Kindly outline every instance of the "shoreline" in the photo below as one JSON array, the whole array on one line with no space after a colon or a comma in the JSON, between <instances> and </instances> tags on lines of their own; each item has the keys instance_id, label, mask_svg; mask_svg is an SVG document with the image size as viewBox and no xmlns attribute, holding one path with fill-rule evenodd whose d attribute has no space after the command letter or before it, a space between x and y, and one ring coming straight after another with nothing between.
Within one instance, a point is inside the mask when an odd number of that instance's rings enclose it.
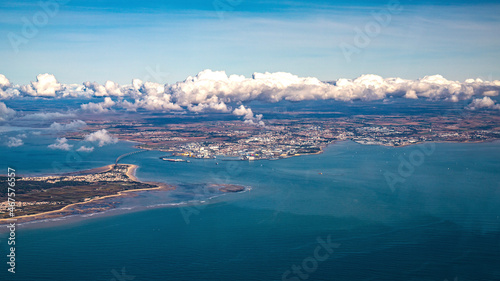
<instances>
[{"instance_id":1,"label":"shoreline","mask_svg":"<svg viewBox=\"0 0 500 281\"><path fill-rule=\"evenodd\" d=\"M15 222L16 224L48 219L52 219L70 216L73 215L82 215L92 213L100 213L114 208L110 207L96 211L89 211L74 209L73 208L81 206L90 205L106 199L125 197L137 192L160 190L174 190L176 187L165 183L141 181L136 176L136 170L140 167L133 164L120 164L129 166L125 174L129 177L131 181L154 185L155 187L150 188L132 189L120 191L114 194L107 195L100 197L96 197L84 202L78 202L67 205L59 209L36 214L25 215L17 217L0 219L0 228L10 223ZM336 144L344 142L352 142L359 145L378 146L394 148L403 147L408 147L414 145L419 145L429 143L433 143L437 144L441 143L446 144L476 144L500 142L497 138L493 140L477 141L462 142L464 141L435 141L421 142L398 146L387 146L379 144L366 144L358 143L352 140L337 141L329 144L316 153L294 155L284 158L276 159L279 160L302 156L309 156L322 154L326 151L324 150ZM105 172L111 170L115 164L111 164L101 167L74 172L64 174L64 175L73 174L87 174L93 171Z\"/></svg>"},{"instance_id":2,"label":"shoreline","mask_svg":"<svg viewBox=\"0 0 500 281\"><path fill-rule=\"evenodd\" d=\"M400 145L386 145L377 143L375 144L367 144L358 142L352 139L347 139L343 140L335 140L321 148L318 152L312 153L300 153L293 155L282 157L275 159L263 158L265 159L245 160L241 159L227 160L225 161L248 161L277 160L287 159L295 157L304 156L318 155L324 153L325 149L334 145L342 142L349 141L360 145L373 146L379 146L383 147L396 148L409 147L415 145L419 145L429 143L433 143L437 144L442 143L472 144L485 143L489 143L497 141L500 141L500 139L475 140L471 141L442 140L436 141L422 141ZM137 142L138 144L133 147L149 151L172 152L175 150L166 149L162 149L147 147L143 147L140 145L146 145L145 143ZM216 155L219 157L238 157L234 156ZM205 158L200 158L192 157L192 159L205 160ZM212 157L208 159L213 159Z\"/></svg>"},{"instance_id":3,"label":"shoreline","mask_svg":"<svg viewBox=\"0 0 500 281\"><path fill-rule=\"evenodd\" d=\"M85 214L85 212L78 210L67 210L80 206L90 205L98 201L111 198L124 197L128 195L128 193L158 190L172 190L176 188L165 183L153 182L144 182L139 180L135 175L138 166L133 164L121 164L124 165L128 165L126 174L132 181L154 185L157 187L150 188L134 189L119 191L119 193L93 198L87 201L74 203L65 206L59 209L36 214L25 215L16 217L0 219L0 226L15 222L16 224L30 222L38 220L51 219L69 216L72 215ZM90 170L105 169L104 172L112 169L115 164L112 164ZM106 209L90 213L97 213L111 209L111 207Z\"/></svg>"}]
</instances>

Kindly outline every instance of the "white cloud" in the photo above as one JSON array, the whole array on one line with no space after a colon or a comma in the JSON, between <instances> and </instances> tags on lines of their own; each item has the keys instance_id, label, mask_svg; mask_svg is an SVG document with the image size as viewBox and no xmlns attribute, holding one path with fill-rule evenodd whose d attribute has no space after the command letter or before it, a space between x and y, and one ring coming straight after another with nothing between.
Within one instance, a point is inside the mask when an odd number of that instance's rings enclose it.
<instances>
[{"instance_id":1,"label":"white cloud","mask_svg":"<svg viewBox=\"0 0 500 281\"><path fill-rule=\"evenodd\" d=\"M415 91L413 90L408 90L404 96L404 98L411 99L418 99L418 97Z\"/></svg>"},{"instance_id":2,"label":"white cloud","mask_svg":"<svg viewBox=\"0 0 500 281\"><path fill-rule=\"evenodd\" d=\"M84 140L86 141L93 142L98 142L98 145L101 147L105 145L117 143L118 139L117 138L110 135L108 131L104 129L103 129L87 135L86 135Z\"/></svg>"},{"instance_id":3,"label":"white cloud","mask_svg":"<svg viewBox=\"0 0 500 281\"><path fill-rule=\"evenodd\" d=\"M464 100L483 93L490 95L500 90L500 81L486 82L479 79L470 79L463 83L448 80L440 75L427 76L416 81L397 78L384 78L380 76L371 74L363 75L353 80L349 79L339 79L333 83L325 83L313 77L301 77L288 73L281 72L273 73L254 73L251 78L237 75L228 76L224 71L218 71L204 70L194 77L189 77L184 81L170 86L168 91L172 94L174 102L182 106L188 106L194 104L202 104L216 96L221 102L241 102L253 100L262 100L272 102L287 100L293 101L330 99L346 101L359 100L379 100L384 99L389 95L414 99L423 97L435 100L439 99L453 101Z\"/></svg>"},{"instance_id":4,"label":"white cloud","mask_svg":"<svg viewBox=\"0 0 500 281\"><path fill-rule=\"evenodd\" d=\"M496 102L489 97L485 96L484 98L480 99L474 99L467 107L467 109L471 110L486 109L493 109L500 110L500 104L496 104Z\"/></svg>"},{"instance_id":5,"label":"white cloud","mask_svg":"<svg viewBox=\"0 0 500 281\"><path fill-rule=\"evenodd\" d=\"M82 146L76 150L79 152L90 152L94 151L94 147L90 147Z\"/></svg>"},{"instance_id":6,"label":"white cloud","mask_svg":"<svg viewBox=\"0 0 500 281\"><path fill-rule=\"evenodd\" d=\"M99 103L93 103L91 102L87 104L83 104L80 106L82 110L91 112L96 113L101 113L108 112L110 108L116 104L110 97L105 97L104 101Z\"/></svg>"},{"instance_id":7,"label":"white cloud","mask_svg":"<svg viewBox=\"0 0 500 281\"><path fill-rule=\"evenodd\" d=\"M499 91L491 90L487 90L489 91L485 91L483 94L484 96L488 96L492 97L493 96L497 96L499 95Z\"/></svg>"},{"instance_id":8,"label":"white cloud","mask_svg":"<svg viewBox=\"0 0 500 281\"><path fill-rule=\"evenodd\" d=\"M23 145L24 143L22 139L21 138L13 137L9 137L9 141L5 144L9 147L18 147Z\"/></svg>"},{"instance_id":9,"label":"white cloud","mask_svg":"<svg viewBox=\"0 0 500 281\"><path fill-rule=\"evenodd\" d=\"M231 104L237 104L255 100L270 102L289 101L320 100L330 99L342 101L364 100L362 101L382 100L398 97L410 99L444 100L453 102L486 96L490 97L499 95L500 81L484 81L480 79L468 79L463 82L449 80L440 75L433 75L414 80L398 78L384 78L377 75L367 74L354 79L341 79L331 82L323 82L314 77L301 77L286 72L264 73L255 73L250 77L239 75L228 75L223 71L213 71L209 69L197 73L197 75L171 85L149 82L133 79L131 85L121 86L112 81L107 81L102 85L95 82L85 82L81 84L61 85L51 74L41 74L37 76L37 81L25 86L12 86L5 76L0 75L0 95L15 96L17 87L24 95L62 98L81 97L106 97L104 102L81 104L81 110L97 113L107 112L113 107L119 107L134 111L140 109L155 111L173 111L186 110L196 112L214 111L219 112L232 112ZM119 101L113 101L110 97L120 97Z\"/></svg>"},{"instance_id":10,"label":"white cloud","mask_svg":"<svg viewBox=\"0 0 500 281\"><path fill-rule=\"evenodd\" d=\"M84 97L89 98L93 95L85 91L85 86L81 84L66 84L65 86L64 84L65 90L61 93L60 97L63 98L73 98Z\"/></svg>"},{"instance_id":11,"label":"white cloud","mask_svg":"<svg viewBox=\"0 0 500 281\"><path fill-rule=\"evenodd\" d=\"M212 97L202 103L196 104L198 105L189 104L188 106L188 110L194 112L207 112L211 111L222 112L229 112L229 109L225 103L219 100L217 96L212 96Z\"/></svg>"},{"instance_id":12,"label":"white cloud","mask_svg":"<svg viewBox=\"0 0 500 281\"><path fill-rule=\"evenodd\" d=\"M106 81L104 85L99 84L96 82L83 82L84 88L85 86L84 91L89 91L89 90L93 92L94 96L98 97L107 96L123 96L124 94L121 90L121 86L116 83L112 81L108 80L109 81Z\"/></svg>"},{"instance_id":13,"label":"white cloud","mask_svg":"<svg viewBox=\"0 0 500 281\"><path fill-rule=\"evenodd\" d=\"M233 112L234 115L239 116L244 116L245 119L249 119L253 118L253 113L251 109L250 108L246 109L244 105L239 106L241 107L235 109Z\"/></svg>"},{"instance_id":14,"label":"white cloud","mask_svg":"<svg viewBox=\"0 0 500 281\"><path fill-rule=\"evenodd\" d=\"M130 96L135 98L143 96L162 96L165 92L165 86L166 85L153 82L144 82L138 79L134 79L133 78L131 87L129 87L126 91Z\"/></svg>"},{"instance_id":15,"label":"white cloud","mask_svg":"<svg viewBox=\"0 0 500 281\"><path fill-rule=\"evenodd\" d=\"M60 131L71 130L77 130L87 125L84 121L80 120L75 120L71 122L66 124L61 124L57 122L52 123L49 129L54 130Z\"/></svg>"},{"instance_id":16,"label":"white cloud","mask_svg":"<svg viewBox=\"0 0 500 281\"><path fill-rule=\"evenodd\" d=\"M18 91L12 90L11 91L12 86L9 80L2 74L0 74L0 99L4 99L11 98L18 95Z\"/></svg>"},{"instance_id":17,"label":"white cloud","mask_svg":"<svg viewBox=\"0 0 500 281\"><path fill-rule=\"evenodd\" d=\"M136 98L134 103L125 100L119 104L128 110L136 111L139 108L155 111L163 111L182 110L182 107L177 104L174 104L171 100L171 96L167 94L164 94L160 96L146 96L142 98Z\"/></svg>"},{"instance_id":18,"label":"white cloud","mask_svg":"<svg viewBox=\"0 0 500 281\"><path fill-rule=\"evenodd\" d=\"M0 90L5 90L11 86L11 84L9 80L7 79L5 75L1 74L0 75Z\"/></svg>"},{"instance_id":19,"label":"white cloud","mask_svg":"<svg viewBox=\"0 0 500 281\"><path fill-rule=\"evenodd\" d=\"M65 138L57 138L55 143L48 146L49 148L53 149L69 151L69 150L74 146L67 143L68 140Z\"/></svg>"},{"instance_id":20,"label":"white cloud","mask_svg":"<svg viewBox=\"0 0 500 281\"><path fill-rule=\"evenodd\" d=\"M5 103L1 102L0 103L0 121L4 121L14 116L15 115L15 111L12 109L6 106Z\"/></svg>"},{"instance_id":21,"label":"white cloud","mask_svg":"<svg viewBox=\"0 0 500 281\"><path fill-rule=\"evenodd\" d=\"M37 77L37 81L33 82L29 85L25 85L21 86L20 90L23 94L31 96L44 97L56 97L56 93L64 89L63 85L56 80L55 76L51 74L46 73L44 74L39 74Z\"/></svg>"},{"instance_id":22,"label":"white cloud","mask_svg":"<svg viewBox=\"0 0 500 281\"><path fill-rule=\"evenodd\" d=\"M239 116L243 116L243 118L245 121L245 123L254 124L256 124L260 126L264 126L265 125L263 121L260 120L264 117L263 116L262 114L254 115L253 111L249 108L247 108L243 105L240 106L233 111L233 115Z\"/></svg>"}]
</instances>

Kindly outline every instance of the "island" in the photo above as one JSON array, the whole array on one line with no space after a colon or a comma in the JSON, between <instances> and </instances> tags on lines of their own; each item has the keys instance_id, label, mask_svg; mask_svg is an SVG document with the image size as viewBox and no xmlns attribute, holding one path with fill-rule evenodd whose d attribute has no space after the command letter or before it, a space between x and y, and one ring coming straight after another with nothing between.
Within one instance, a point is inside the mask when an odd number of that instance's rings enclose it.
<instances>
[{"instance_id":1,"label":"island","mask_svg":"<svg viewBox=\"0 0 500 281\"><path fill-rule=\"evenodd\" d=\"M231 193L240 192L245 190L245 187L243 186L231 184L221 184L215 186L218 187L218 190L225 193Z\"/></svg>"}]
</instances>

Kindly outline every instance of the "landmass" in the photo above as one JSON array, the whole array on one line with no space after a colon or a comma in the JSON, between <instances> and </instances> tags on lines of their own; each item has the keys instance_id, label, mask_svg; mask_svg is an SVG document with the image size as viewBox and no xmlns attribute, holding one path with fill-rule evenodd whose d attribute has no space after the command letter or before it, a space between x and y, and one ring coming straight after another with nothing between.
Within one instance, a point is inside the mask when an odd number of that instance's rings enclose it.
<instances>
[{"instance_id":1,"label":"landmass","mask_svg":"<svg viewBox=\"0 0 500 281\"><path fill-rule=\"evenodd\" d=\"M134 176L137 166L126 164L117 164L86 171L58 176L28 177L16 177L15 200L15 208L9 205L7 198L7 177L0 175L0 224L6 224L9 219L17 219L17 223L35 220L60 217L75 214L83 214L101 212L115 207L115 202L106 199L121 196L132 196L131 192L159 189L169 190L175 187L160 183L142 182Z\"/></svg>"},{"instance_id":2,"label":"landmass","mask_svg":"<svg viewBox=\"0 0 500 281\"><path fill-rule=\"evenodd\" d=\"M240 192L245 190L245 187L239 185L229 184L222 184L220 185L216 185L217 188L218 186L218 190L222 192L228 193L235 192Z\"/></svg>"},{"instance_id":3,"label":"landmass","mask_svg":"<svg viewBox=\"0 0 500 281\"><path fill-rule=\"evenodd\" d=\"M142 115L132 120L118 119L111 122L102 120L87 120L88 132L105 128L121 139L138 142L137 148L169 152L175 157L206 159L222 157L230 157L240 160L250 161L257 160L273 160L305 155L321 153L326 146L335 142L349 140L365 145L378 145L398 147L428 142L482 142L500 139L500 116L495 112L484 112L452 111L444 115L438 109L432 113L408 116L403 114L381 115L370 114L346 116L337 112L313 112L309 113L291 112L280 113L281 119L267 119L264 127L240 121L228 120L205 120L201 117L195 121L189 121L189 117L180 118L178 123L168 121L168 113L163 117ZM78 140L83 139L87 131L70 133L66 137ZM166 161L179 162L183 161L171 159ZM314 117L306 117L315 113Z\"/></svg>"}]
</instances>

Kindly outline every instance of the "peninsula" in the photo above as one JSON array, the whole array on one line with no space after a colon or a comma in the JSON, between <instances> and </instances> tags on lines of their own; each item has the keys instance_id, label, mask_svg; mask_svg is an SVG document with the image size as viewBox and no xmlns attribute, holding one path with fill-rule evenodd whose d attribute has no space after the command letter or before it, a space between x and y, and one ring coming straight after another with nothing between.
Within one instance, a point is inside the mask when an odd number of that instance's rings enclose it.
<instances>
[{"instance_id":1,"label":"peninsula","mask_svg":"<svg viewBox=\"0 0 500 281\"><path fill-rule=\"evenodd\" d=\"M134 175L137 166L126 164L116 164L86 171L58 176L28 177L16 177L16 193L14 205L3 198L6 194L7 184L7 177L0 175L0 224L5 224L11 219L17 219L17 222L24 222L42 219L55 218L70 215L100 212L114 207L114 202L103 199L128 195L132 192L157 189L173 189L174 187L165 184L139 181Z\"/></svg>"}]
</instances>

